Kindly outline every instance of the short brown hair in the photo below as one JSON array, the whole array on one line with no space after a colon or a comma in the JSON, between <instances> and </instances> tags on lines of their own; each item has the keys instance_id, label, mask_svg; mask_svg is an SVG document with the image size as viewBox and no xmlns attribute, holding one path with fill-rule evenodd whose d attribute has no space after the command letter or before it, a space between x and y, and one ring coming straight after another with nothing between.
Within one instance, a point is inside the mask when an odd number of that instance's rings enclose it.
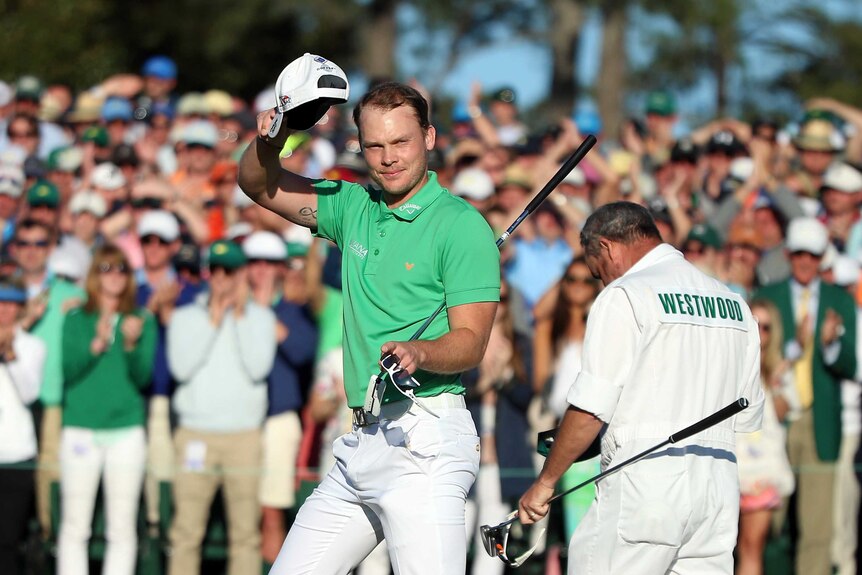
<instances>
[{"instance_id":1,"label":"short brown hair","mask_svg":"<svg viewBox=\"0 0 862 575\"><path fill-rule=\"evenodd\" d=\"M431 127L428 103L419 91L412 87L398 82L389 81L379 84L367 92L353 110L353 119L361 137L360 118L362 110L367 107L377 108L387 111L403 106L407 106L413 109L420 125L424 131Z\"/></svg>"},{"instance_id":2,"label":"short brown hair","mask_svg":"<svg viewBox=\"0 0 862 575\"><path fill-rule=\"evenodd\" d=\"M104 264L125 266L128 281L120 299L118 310L121 313L132 313L136 308L136 285L129 262L123 252L116 245L108 244L98 249L94 254L85 282L85 287L87 294L87 300L84 306L85 312L94 313L99 312L99 300L100 286L99 279L101 266Z\"/></svg>"}]
</instances>

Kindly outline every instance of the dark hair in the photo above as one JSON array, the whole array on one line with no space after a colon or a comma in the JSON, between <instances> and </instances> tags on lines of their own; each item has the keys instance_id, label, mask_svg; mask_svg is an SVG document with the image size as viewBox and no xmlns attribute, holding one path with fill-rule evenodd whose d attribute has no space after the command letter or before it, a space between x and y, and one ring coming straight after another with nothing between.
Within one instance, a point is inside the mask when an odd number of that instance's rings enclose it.
<instances>
[{"instance_id":1,"label":"dark hair","mask_svg":"<svg viewBox=\"0 0 862 575\"><path fill-rule=\"evenodd\" d=\"M597 252L599 238L606 238L612 241L629 245L638 241L650 239L661 242L661 237L652 216L646 208L636 203L621 201L607 204L600 207L589 216L580 233L580 241L585 253L592 254Z\"/></svg>"},{"instance_id":2,"label":"dark hair","mask_svg":"<svg viewBox=\"0 0 862 575\"><path fill-rule=\"evenodd\" d=\"M18 240L21 230L28 230L36 228L41 229L46 233L49 241L53 242L54 237L52 228L41 221L30 218L26 218L17 225L15 233L15 239Z\"/></svg>"},{"instance_id":3,"label":"dark hair","mask_svg":"<svg viewBox=\"0 0 862 575\"><path fill-rule=\"evenodd\" d=\"M136 306L136 299L137 287L127 259L122 250L113 244L106 244L95 251L85 282L85 288L87 296L84 308L88 313L97 313L99 309L99 295L101 291L99 276L101 264L122 265L127 271L127 284L120 297L118 312L126 314L134 313Z\"/></svg>"},{"instance_id":4,"label":"dark hair","mask_svg":"<svg viewBox=\"0 0 862 575\"><path fill-rule=\"evenodd\" d=\"M405 84L390 81L379 84L374 87L364 95L353 111L353 120L361 136L360 117L363 109L367 107L378 108L385 111L389 111L402 106L407 106L413 109L420 125L424 131L431 127L428 103L419 91Z\"/></svg>"},{"instance_id":5,"label":"dark hair","mask_svg":"<svg viewBox=\"0 0 862 575\"><path fill-rule=\"evenodd\" d=\"M572 320L569 302L566 296L564 295L565 291L561 289L557 298L556 304L553 311L551 327L551 340L555 354L559 353L562 341L568 330ZM579 265L589 269L584 255L579 255L570 261L563 272L568 275L568 271L574 266ZM600 289L598 281L594 281L589 284L594 288L596 297ZM582 320L586 321L586 314Z\"/></svg>"},{"instance_id":6,"label":"dark hair","mask_svg":"<svg viewBox=\"0 0 862 575\"><path fill-rule=\"evenodd\" d=\"M21 112L17 112L9 119L6 128L7 136L11 138L11 131L13 123L17 121L23 121L27 123L29 127L29 130L39 136L39 126L38 119L35 117Z\"/></svg>"}]
</instances>

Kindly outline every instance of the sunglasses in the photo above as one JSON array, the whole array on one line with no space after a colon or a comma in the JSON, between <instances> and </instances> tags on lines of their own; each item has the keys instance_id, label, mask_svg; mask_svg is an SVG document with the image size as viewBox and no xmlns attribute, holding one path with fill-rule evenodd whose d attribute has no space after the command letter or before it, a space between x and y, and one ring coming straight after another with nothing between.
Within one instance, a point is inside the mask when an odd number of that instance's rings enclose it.
<instances>
[{"instance_id":1,"label":"sunglasses","mask_svg":"<svg viewBox=\"0 0 862 575\"><path fill-rule=\"evenodd\" d=\"M389 376L391 381L395 383L397 388L404 389L413 389L421 385L415 379L400 366L398 357L392 354L388 354L381 359L379 363Z\"/></svg>"},{"instance_id":2,"label":"sunglasses","mask_svg":"<svg viewBox=\"0 0 862 575\"><path fill-rule=\"evenodd\" d=\"M135 198L137 199L132 199L130 203L133 208L141 209L145 208L154 209L161 209L163 205L163 200L156 198Z\"/></svg>"},{"instance_id":3,"label":"sunglasses","mask_svg":"<svg viewBox=\"0 0 862 575\"><path fill-rule=\"evenodd\" d=\"M509 558L507 552L507 545L511 528L518 516L517 510L508 515L505 521L495 526L484 525L480 527L480 533L485 551L492 557L497 557L507 565L513 568L516 568L523 564L533 553L542 540L542 536L545 532L544 528L536 539L536 544L525 552L514 558Z\"/></svg>"},{"instance_id":4,"label":"sunglasses","mask_svg":"<svg viewBox=\"0 0 862 575\"><path fill-rule=\"evenodd\" d=\"M157 244L162 246L166 246L171 243L158 236L154 234L149 234L142 237L140 241L141 241L141 245Z\"/></svg>"},{"instance_id":5,"label":"sunglasses","mask_svg":"<svg viewBox=\"0 0 862 575\"><path fill-rule=\"evenodd\" d=\"M238 268L231 268L221 265L212 265L209 267L211 275L214 275L219 271L223 272L226 276L230 276L237 272Z\"/></svg>"},{"instance_id":6,"label":"sunglasses","mask_svg":"<svg viewBox=\"0 0 862 575\"><path fill-rule=\"evenodd\" d=\"M98 269L100 273L105 274L111 272L115 272L124 274L128 272L127 266L123 263L113 264L104 262L99 265Z\"/></svg>"},{"instance_id":7,"label":"sunglasses","mask_svg":"<svg viewBox=\"0 0 862 575\"><path fill-rule=\"evenodd\" d=\"M9 137L14 139L15 138L33 138L37 136L37 132L26 131L24 132L14 131L9 132Z\"/></svg>"},{"instance_id":8,"label":"sunglasses","mask_svg":"<svg viewBox=\"0 0 862 575\"><path fill-rule=\"evenodd\" d=\"M770 333L771 331L771 324L767 323L760 323L759 325L759 329L764 332L766 333Z\"/></svg>"},{"instance_id":9,"label":"sunglasses","mask_svg":"<svg viewBox=\"0 0 862 575\"><path fill-rule=\"evenodd\" d=\"M28 247L45 248L49 246L50 242L47 240L27 241L25 240L18 240L15 242L18 247Z\"/></svg>"},{"instance_id":10,"label":"sunglasses","mask_svg":"<svg viewBox=\"0 0 862 575\"><path fill-rule=\"evenodd\" d=\"M590 276L581 276L568 274L563 277L563 280L567 283L571 284L575 284L580 283L589 285L594 284L596 280Z\"/></svg>"},{"instance_id":11,"label":"sunglasses","mask_svg":"<svg viewBox=\"0 0 862 575\"><path fill-rule=\"evenodd\" d=\"M706 247L702 245L698 246L685 246L683 250L685 253L689 253L697 255L702 255L705 253Z\"/></svg>"}]
</instances>

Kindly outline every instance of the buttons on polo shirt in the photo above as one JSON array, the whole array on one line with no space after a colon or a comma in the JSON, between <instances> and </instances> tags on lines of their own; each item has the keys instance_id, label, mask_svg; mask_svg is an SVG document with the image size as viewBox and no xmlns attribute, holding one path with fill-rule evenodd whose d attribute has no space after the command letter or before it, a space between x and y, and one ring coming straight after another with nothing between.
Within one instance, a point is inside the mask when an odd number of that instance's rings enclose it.
<instances>
[{"instance_id":1,"label":"buttons on polo shirt","mask_svg":"<svg viewBox=\"0 0 862 575\"><path fill-rule=\"evenodd\" d=\"M373 255L379 255L379 251L380 251L379 249L375 249L373 253L375 254Z\"/></svg>"},{"instance_id":2,"label":"buttons on polo shirt","mask_svg":"<svg viewBox=\"0 0 862 575\"><path fill-rule=\"evenodd\" d=\"M379 234L380 237L384 237L386 236L386 232L385 231L381 231Z\"/></svg>"}]
</instances>

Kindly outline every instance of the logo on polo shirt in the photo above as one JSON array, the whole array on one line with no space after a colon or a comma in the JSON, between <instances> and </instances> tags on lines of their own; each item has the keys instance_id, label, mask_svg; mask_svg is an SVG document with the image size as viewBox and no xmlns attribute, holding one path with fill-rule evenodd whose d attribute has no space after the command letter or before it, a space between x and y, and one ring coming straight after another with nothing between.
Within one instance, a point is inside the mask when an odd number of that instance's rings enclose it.
<instances>
[{"instance_id":1,"label":"logo on polo shirt","mask_svg":"<svg viewBox=\"0 0 862 575\"><path fill-rule=\"evenodd\" d=\"M398 208L400 211L405 212L411 216L415 211L423 209L421 208L423 207L412 203L406 203Z\"/></svg>"},{"instance_id":2,"label":"logo on polo shirt","mask_svg":"<svg viewBox=\"0 0 862 575\"><path fill-rule=\"evenodd\" d=\"M405 262L405 266L408 271L414 269L412 268L416 265L413 263Z\"/></svg>"},{"instance_id":3,"label":"logo on polo shirt","mask_svg":"<svg viewBox=\"0 0 862 575\"><path fill-rule=\"evenodd\" d=\"M349 247L352 252L362 259L363 259L367 256L368 250L362 244L354 240L350 243Z\"/></svg>"}]
</instances>

